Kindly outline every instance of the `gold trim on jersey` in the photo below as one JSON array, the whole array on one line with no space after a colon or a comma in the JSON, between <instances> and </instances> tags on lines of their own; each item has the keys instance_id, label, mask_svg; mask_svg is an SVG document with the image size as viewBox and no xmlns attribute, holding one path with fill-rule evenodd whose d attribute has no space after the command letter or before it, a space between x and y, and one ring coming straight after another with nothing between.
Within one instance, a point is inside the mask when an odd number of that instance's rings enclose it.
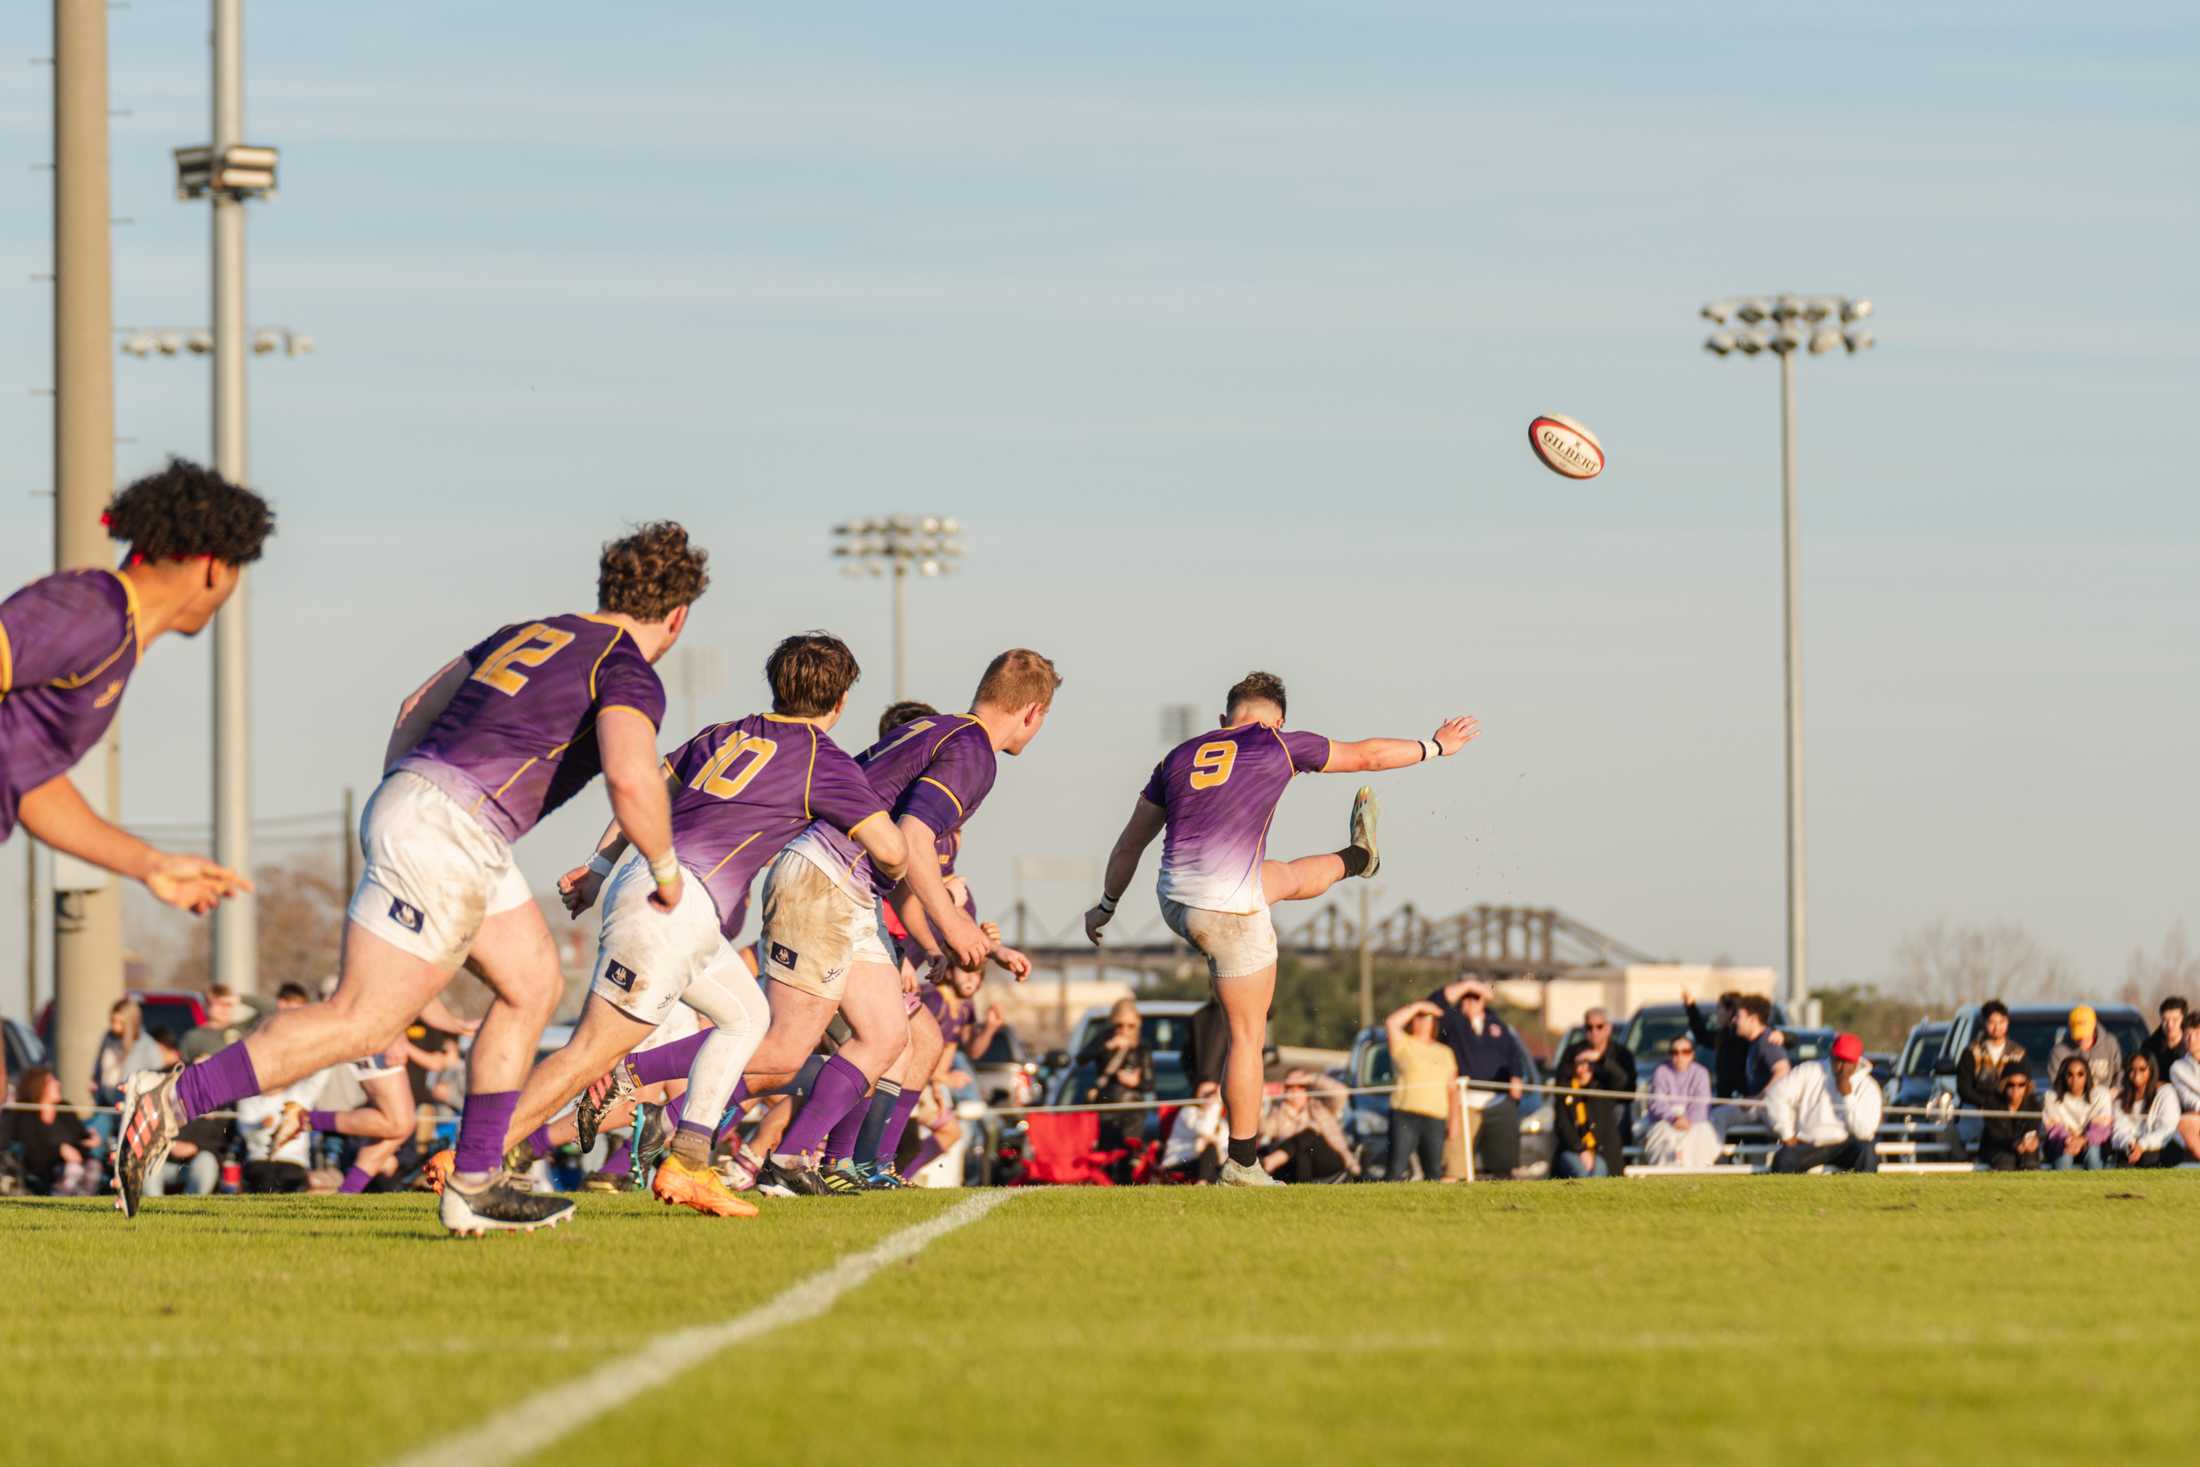
<instances>
[{"instance_id":1,"label":"gold trim on jersey","mask_svg":"<svg viewBox=\"0 0 2200 1467\"><path fill-rule=\"evenodd\" d=\"M12 687L12 649L9 636L4 624L0 624L0 698L4 698Z\"/></svg>"},{"instance_id":2,"label":"gold trim on jersey","mask_svg":"<svg viewBox=\"0 0 2200 1467\"><path fill-rule=\"evenodd\" d=\"M706 883L747 846L759 838L763 831L757 831L738 845L717 863L703 879Z\"/></svg>"},{"instance_id":3,"label":"gold trim on jersey","mask_svg":"<svg viewBox=\"0 0 2200 1467\"><path fill-rule=\"evenodd\" d=\"M589 677L589 695L592 702L597 696L597 674L603 662L626 634L625 628L614 623L606 622L600 617L584 614L584 619L614 626L615 635L599 655L592 667Z\"/></svg>"},{"instance_id":4,"label":"gold trim on jersey","mask_svg":"<svg viewBox=\"0 0 2200 1467\"><path fill-rule=\"evenodd\" d=\"M930 784L946 795L955 806L959 820L964 817L965 813L962 803L955 793L944 784L928 775L920 776L919 782Z\"/></svg>"},{"instance_id":5,"label":"gold trim on jersey","mask_svg":"<svg viewBox=\"0 0 2200 1467\"><path fill-rule=\"evenodd\" d=\"M884 817L888 817L890 813L886 810L880 809L866 816L847 829L847 833L852 838L855 832L872 821Z\"/></svg>"},{"instance_id":6,"label":"gold trim on jersey","mask_svg":"<svg viewBox=\"0 0 2200 1467\"><path fill-rule=\"evenodd\" d=\"M804 820L813 819L810 801L810 793L813 782L820 738L819 732L814 725L810 725L811 740L809 761L805 776L804 793Z\"/></svg>"}]
</instances>

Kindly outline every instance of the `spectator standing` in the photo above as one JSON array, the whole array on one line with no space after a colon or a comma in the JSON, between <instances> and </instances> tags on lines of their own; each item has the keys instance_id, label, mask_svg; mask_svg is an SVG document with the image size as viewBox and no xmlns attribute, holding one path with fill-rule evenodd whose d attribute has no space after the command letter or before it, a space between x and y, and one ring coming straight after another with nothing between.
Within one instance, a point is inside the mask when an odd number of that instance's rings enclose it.
<instances>
[{"instance_id":1,"label":"spectator standing","mask_svg":"<svg viewBox=\"0 0 2200 1467\"><path fill-rule=\"evenodd\" d=\"M1153 1059L1143 1043L1143 1023L1135 1000L1124 998L1111 1007L1108 1026L1087 1043L1075 1058L1077 1066L1096 1066L1096 1074L1084 1097L1089 1101L1098 1099L1113 1081L1118 1070L1127 1067L1140 1071L1149 1087L1153 1073Z\"/></svg>"},{"instance_id":2,"label":"spectator standing","mask_svg":"<svg viewBox=\"0 0 2200 1467\"><path fill-rule=\"evenodd\" d=\"M1437 1038L1444 1012L1435 1003L1421 1000L1408 1003L1388 1016L1385 1025L1396 1081L1390 1105L1388 1179L1395 1181L1410 1180L1416 1157L1424 1180L1442 1180L1447 1146L1462 1124L1457 1058L1450 1047Z\"/></svg>"},{"instance_id":3,"label":"spectator standing","mask_svg":"<svg viewBox=\"0 0 2200 1467\"><path fill-rule=\"evenodd\" d=\"M1601 1006L1586 1010L1583 1020L1583 1037L1568 1045L1561 1055L1557 1073L1563 1076L1571 1074L1573 1060L1578 1053L1589 1053L1597 1064L1597 1088L1632 1093L1641 1089L1637 1059L1629 1047L1615 1035L1609 1012ZM1618 1102L1619 1134L1623 1139L1633 1133L1633 1111L1631 1102Z\"/></svg>"},{"instance_id":4,"label":"spectator standing","mask_svg":"<svg viewBox=\"0 0 2200 1467\"><path fill-rule=\"evenodd\" d=\"M2095 1010L2084 1004L2073 1008L2068 1016L2066 1037L2054 1046L2050 1059L2050 1072L2059 1075L2064 1058L2075 1053L2085 1059L2092 1074L2092 1091L2111 1096L2122 1080L2124 1057L2115 1036L2100 1028Z\"/></svg>"},{"instance_id":5,"label":"spectator standing","mask_svg":"<svg viewBox=\"0 0 2200 1467\"><path fill-rule=\"evenodd\" d=\"M2170 1067L2169 1076L2180 1106L2179 1129L2181 1142L2189 1156L2200 1157L2200 1029L2188 1024L2185 1029L2186 1053Z\"/></svg>"},{"instance_id":6,"label":"spectator standing","mask_svg":"<svg viewBox=\"0 0 2200 1467\"><path fill-rule=\"evenodd\" d=\"M1316 1098L1311 1091L1318 1077L1306 1070L1292 1070L1284 1078L1282 1098L1268 1109L1259 1139L1260 1163L1266 1171L1294 1182L1336 1182L1359 1174L1359 1160L1327 1097Z\"/></svg>"},{"instance_id":7,"label":"spectator standing","mask_svg":"<svg viewBox=\"0 0 2200 1467\"><path fill-rule=\"evenodd\" d=\"M207 1057L242 1039L272 1005L257 995L239 996L227 986L219 983L208 986L203 996L207 1020L184 1035L179 1049L187 1062Z\"/></svg>"},{"instance_id":8,"label":"spectator standing","mask_svg":"<svg viewBox=\"0 0 2200 1467\"><path fill-rule=\"evenodd\" d=\"M2180 996L2169 996L2159 1004L2159 1024L2143 1043L2143 1050L2154 1060L2157 1078L2166 1081L2176 1063L2187 1056L2186 1030L2190 1016L2188 1000Z\"/></svg>"},{"instance_id":9,"label":"spectator standing","mask_svg":"<svg viewBox=\"0 0 2200 1467\"><path fill-rule=\"evenodd\" d=\"M2001 1072L2002 1093L1995 1113L1983 1118L1977 1158L1992 1171L2031 1171L2041 1169L2043 1162L2040 1100L2033 1094L2028 1071L2019 1064Z\"/></svg>"},{"instance_id":10,"label":"spectator standing","mask_svg":"<svg viewBox=\"0 0 2200 1467\"><path fill-rule=\"evenodd\" d=\"M2179 1140L2177 1097L2172 1087L2163 1083L2150 1056L2142 1050L2129 1058L2118 1090L2112 1124L2112 1148L2120 1166L2155 1168L2180 1166L2187 1156Z\"/></svg>"},{"instance_id":11,"label":"spectator standing","mask_svg":"<svg viewBox=\"0 0 2200 1467\"><path fill-rule=\"evenodd\" d=\"M2091 1069L2084 1054L2063 1054L2056 1063L2052 1091L2044 1102L2041 1127L2050 1164L2058 1170L2103 1168L2103 1151L2111 1137L2112 1109L2108 1094L2093 1085Z\"/></svg>"},{"instance_id":12,"label":"spectator standing","mask_svg":"<svg viewBox=\"0 0 2200 1467\"><path fill-rule=\"evenodd\" d=\"M1488 1010L1493 991L1478 978L1462 978L1428 996L1444 1010L1438 1036L1452 1049L1461 1077L1485 1085L1504 1085L1502 1094L1492 1089L1471 1089L1463 1102L1469 1130L1464 1143L1475 1148L1479 1175L1507 1179L1518 1166L1519 1106L1533 1062L1517 1033Z\"/></svg>"},{"instance_id":13,"label":"spectator standing","mask_svg":"<svg viewBox=\"0 0 2200 1467\"><path fill-rule=\"evenodd\" d=\"M100 1146L98 1137L64 1101L61 1085L50 1068L36 1064L20 1072L13 1098L19 1105L33 1107L0 1112L0 1150L10 1145L20 1148L26 1188L36 1195L86 1196L96 1189L98 1172L92 1161Z\"/></svg>"},{"instance_id":14,"label":"spectator standing","mask_svg":"<svg viewBox=\"0 0 2200 1467\"><path fill-rule=\"evenodd\" d=\"M1743 1097L1749 1045L1736 1031L1733 1020L1742 996L1738 991L1723 992L1716 1001L1716 1024L1706 1021L1692 994L1684 989L1681 995L1691 1034L1698 1046L1709 1053L1713 1068L1715 1095L1722 1099Z\"/></svg>"},{"instance_id":15,"label":"spectator standing","mask_svg":"<svg viewBox=\"0 0 2200 1467\"><path fill-rule=\"evenodd\" d=\"M1773 1011L1770 1000L1763 995L1747 994L1738 998L1734 1022L1735 1033L1748 1045L1743 1068L1742 1096L1750 1098L1762 1097L1772 1083L1788 1073L1791 1067L1782 1036L1772 1028ZM1856 1059L1862 1059L1860 1047Z\"/></svg>"},{"instance_id":16,"label":"spectator standing","mask_svg":"<svg viewBox=\"0 0 2200 1467\"><path fill-rule=\"evenodd\" d=\"M1554 1130L1556 1145L1553 1166L1555 1175L1562 1178L1608 1177L1625 1168L1619 1138L1619 1101L1592 1092L1601 1087L1599 1061L1586 1052L1576 1052L1563 1090L1554 1097Z\"/></svg>"},{"instance_id":17,"label":"spectator standing","mask_svg":"<svg viewBox=\"0 0 2200 1467\"><path fill-rule=\"evenodd\" d=\"M1882 1114L1883 1094L1863 1059L1862 1040L1853 1033L1838 1034L1828 1059L1785 1068L1765 1091L1767 1119L1779 1143L1772 1157L1771 1170L1777 1173L1801 1173L1822 1166L1830 1171L1877 1172L1875 1138Z\"/></svg>"},{"instance_id":18,"label":"spectator standing","mask_svg":"<svg viewBox=\"0 0 2200 1467\"><path fill-rule=\"evenodd\" d=\"M1228 1137L1226 1113L1223 1106L1219 1079L1200 1081L1193 1102L1180 1108L1173 1120L1162 1157L1162 1169L1178 1181L1202 1184L1213 1184L1219 1172Z\"/></svg>"},{"instance_id":19,"label":"spectator standing","mask_svg":"<svg viewBox=\"0 0 2200 1467\"><path fill-rule=\"evenodd\" d=\"M1708 1166L1717 1163L1721 1142L1710 1122L1712 1083L1710 1072L1695 1060L1696 1040L1685 1033L1672 1039L1666 1061L1653 1070L1646 1116L1650 1124L1644 1140L1645 1158L1652 1165Z\"/></svg>"}]
</instances>

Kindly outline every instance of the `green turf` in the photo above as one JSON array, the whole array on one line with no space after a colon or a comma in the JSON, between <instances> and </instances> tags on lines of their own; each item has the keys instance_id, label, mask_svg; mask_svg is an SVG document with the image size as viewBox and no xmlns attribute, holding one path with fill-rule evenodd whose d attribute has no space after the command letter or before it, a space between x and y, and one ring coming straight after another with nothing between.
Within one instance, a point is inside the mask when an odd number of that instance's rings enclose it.
<instances>
[{"instance_id":1,"label":"green turf","mask_svg":"<svg viewBox=\"0 0 2200 1467\"><path fill-rule=\"evenodd\" d=\"M2185 1296L2200 1213L2200 1174L2024 1177L1719 1179L1493 1186L1032 1192L881 1274L820 1318L727 1351L533 1458L540 1463L779 1461L820 1464L1023 1459L1067 1463L1395 1461L1401 1452L1757 1465L1789 1452L1856 1463L2184 1457L2183 1367L2200 1335ZM457 1243L440 1237L425 1198L160 1199L133 1225L92 1203L0 1203L0 1270L8 1295L7 1431L25 1461L379 1463L599 1363L618 1338L730 1318L845 1254L954 1204L955 1193L773 1203L759 1223L721 1224L629 1199L585 1198L579 1221L552 1234Z\"/></svg>"}]
</instances>

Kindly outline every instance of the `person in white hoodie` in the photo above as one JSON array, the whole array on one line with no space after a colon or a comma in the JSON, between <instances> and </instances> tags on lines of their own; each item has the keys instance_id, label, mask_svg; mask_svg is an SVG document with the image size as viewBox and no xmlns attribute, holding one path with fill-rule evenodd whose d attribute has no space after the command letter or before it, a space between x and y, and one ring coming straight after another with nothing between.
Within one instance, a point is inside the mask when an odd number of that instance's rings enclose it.
<instances>
[{"instance_id":1,"label":"person in white hoodie","mask_svg":"<svg viewBox=\"0 0 2200 1467\"><path fill-rule=\"evenodd\" d=\"M2111 1134L2113 1153L2119 1164L2135 1167L2176 1167L2186 1161L2186 1153L2179 1140L2179 1110L2176 1092L2156 1074L2154 1058L2142 1051L2131 1055L2125 1063L2124 1078L2117 1091Z\"/></svg>"},{"instance_id":2,"label":"person in white hoodie","mask_svg":"<svg viewBox=\"0 0 2200 1467\"><path fill-rule=\"evenodd\" d=\"M1769 1169L1782 1174L1804 1173L1821 1166L1830 1171L1877 1172L1875 1139L1882 1115L1883 1094L1865 1061L1860 1037L1850 1032L1838 1035L1828 1059L1791 1067L1765 1090L1766 1118L1778 1140Z\"/></svg>"},{"instance_id":3,"label":"person in white hoodie","mask_svg":"<svg viewBox=\"0 0 2200 1467\"><path fill-rule=\"evenodd\" d=\"M2183 1030L2186 1052L2169 1067L2169 1079L2180 1106L2178 1125L2180 1141L2189 1157L2200 1157L2200 1026L2188 1024Z\"/></svg>"}]
</instances>

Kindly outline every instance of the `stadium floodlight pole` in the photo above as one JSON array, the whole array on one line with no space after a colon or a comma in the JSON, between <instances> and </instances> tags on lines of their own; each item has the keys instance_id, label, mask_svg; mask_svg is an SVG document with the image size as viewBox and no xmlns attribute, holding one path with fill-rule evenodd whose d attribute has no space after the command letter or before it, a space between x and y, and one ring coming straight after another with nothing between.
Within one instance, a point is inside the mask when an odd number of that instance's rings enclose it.
<instances>
[{"instance_id":1,"label":"stadium floodlight pole","mask_svg":"<svg viewBox=\"0 0 2200 1467\"><path fill-rule=\"evenodd\" d=\"M1773 354L1779 359L1781 378L1782 497L1787 837L1787 961L1784 999L1794 1022L1803 1022L1802 1008L1808 999L1801 652L1799 590L1799 534L1795 477L1795 361L1801 351L1820 356L1840 347L1852 355L1872 348L1875 338L1862 322L1873 314L1873 303L1861 297L1782 295L1714 301L1700 311L1716 328L1703 345L1715 356Z\"/></svg>"},{"instance_id":2,"label":"stadium floodlight pole","mask_svg":"<svg viewBox=\"0 0 2200 1467\"><path fill-rule=\"evenodd\" d=\"M907 698L905 675L907 660L905 584L911 574L934 578L953 573L966 548L958 537L962 529L955 517L896 515L851 520L834 526L832 555L845 561L844 574L851 576L891 577L893 585L894 700Z\"/></svg>"},{"instance_id":3,"label":"stadium floodlight pole","mask_svg":"<svg viewBox=\"0 0 2200 1467\"><path fill-rule=\"evenodd\" d=\"M244 206L247 199L273 196L276 182L277 150L243 143L242 0L213 0L211 142L175 150L178 198L207 198L211 205L211 328L207 345L213 359L212 426L214 468L232 483L249 483L245 364L251 345L245 323ZM215 860L239 872L251 871L250 651L247 574L215 619L213 658L213 819ZM241 993L256 991L256 902L248 891L226 900L213 914L213 979Z\"/></svg>"},{"instance_id":4,"label":"stadium floodlight pole","mask_svg":"<svg viewBox=\"0 0 2200 1467\"><path fill-rule=\"evenodd\" d=\"M107 0L54 0L54 200L53 207L55 568L115 566L114 547L100 519L115 487L109 154ZM54 882L55 1071L71 1104L89 1104L89 1078L109 1009L124 989L120 883L111 874L73 862L73 873L57 867ZM88 802L112 818L120 808L119 719L76 769L73 779Z\"/></svg>"}]
</instances>

